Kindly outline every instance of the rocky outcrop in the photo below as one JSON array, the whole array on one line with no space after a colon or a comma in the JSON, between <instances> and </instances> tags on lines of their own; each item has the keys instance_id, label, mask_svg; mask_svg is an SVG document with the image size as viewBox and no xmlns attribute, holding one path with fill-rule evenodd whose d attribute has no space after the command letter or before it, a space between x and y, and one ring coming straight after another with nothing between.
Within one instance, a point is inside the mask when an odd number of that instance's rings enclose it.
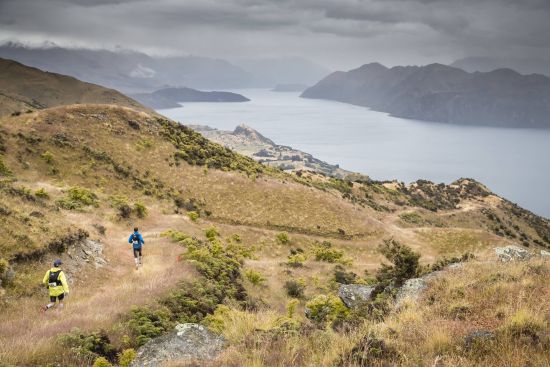
<instances>
[{"instance_id":1,"label":"rocky outcrop","mask_svg":"<svg viewBox=\"0 0 550 367\"><path fill-rule=\"evenodd\" d=\"M540 253L541 258L546 259L550 259L550 253L549 251L541 250Z\"/></svg>"},{"instance_id":2,"label":"rocky outcrop","mask_svg":"<svg viewBox=\"0 0 550 367\"><path fill-rule=\"evenodd\" d=\"M495 253L497 254L499 261L503 262L518 261L525 261L531 259L533 256L533 254L527 250L518 246L511 245L504 247L499 247L495 248Z\"/></svg>"},{"instance_id":3,"label":"rocky outcrop","mask_svg":"<svg viewBox=\"0 0 550 367\"><path fill-rule=\"evenodd\" d=\"M372 286L368 286L357 284L342 284L339 288L338 295L346 306L349 308L353 308L362 303L370 300L372 293L376 287Z\"/></svg>"},{"instance_id":4,"label":"rocky outcrop","mask_svg":"<svg viewBox=\"0 0 550 367\"><path fill-rule=\"evenodd\" d=\"M101 268L107 263L103 255L103 246L100 242L87 239L85 239L77 243L68 247L67 252L68 260L65 261L66 265L76 270L85 264L93 265L96 268Z\"/></svg>"},{"instance_id":5,"label":"rocky outcrop","mask_svg":"<svg viewBox=\"0 0 550 367\"><path fill-rule=\"evenodd\" d=\"M217 357L224 347L226 343L225 339L221 336L213 333L203 326L198 324L187 323L177 325L175 331L151 340L139 349L131 367L151 367L162 366L165 362L178 363L201 362L212 360Z\"/></svg>"}]
</instances>

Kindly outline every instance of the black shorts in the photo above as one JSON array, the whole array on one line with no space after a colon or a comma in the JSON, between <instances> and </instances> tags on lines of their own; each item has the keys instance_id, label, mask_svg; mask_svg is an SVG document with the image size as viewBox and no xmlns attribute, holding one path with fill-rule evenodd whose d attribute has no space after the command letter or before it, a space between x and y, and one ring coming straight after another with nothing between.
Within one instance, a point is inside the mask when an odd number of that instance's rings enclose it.
<instances>
[{"instance_id":1,"label":"black shorts","mask_svg":"<svg viewBox=\"0 0 550 367\"><path fill-rule=\"evenodd\" d=\"M60 301L62 301L64 298L64 293L61 294L57 296L50 296L50 301L53 303L57 302L56 301L56 299Z\"/></svg>"},{"instance_id":2,"label":"black shorts","mask_svg":"<svg viewBox=\"0 0 550 367\"><path fill-rule=\"evenodd\" d=\"M139 254L140 258L142 255L142 249L141 247L138 249L133 249L133 253L135 258L137 258Z\"/></svg>"}]
</instances>

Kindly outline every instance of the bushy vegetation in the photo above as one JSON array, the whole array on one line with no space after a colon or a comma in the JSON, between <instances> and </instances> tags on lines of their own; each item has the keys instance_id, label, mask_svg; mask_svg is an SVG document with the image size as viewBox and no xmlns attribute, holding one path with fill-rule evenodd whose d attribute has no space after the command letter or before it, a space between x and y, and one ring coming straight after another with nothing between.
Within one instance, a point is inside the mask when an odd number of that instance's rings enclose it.
<instances>
[{"instance_id":1,"label":"bushy vegetation","mask_svg":"<svg viewBox=\"0 0 550 367\"><path fill-rule=\"evenodd\" d=\"M286 245L290 243L290 239L288 233L286 232L281 232L276 235L276 240L278 244L282 245Z\"/></svg>"},{"instance_id":2,"label":"bushy vegetation","mask_svg":"<svg viewBox=\"0 0 550 367\"><path fill-rule=\"evenodd\" d=\"M49 197L49 195L44 188L41 188L37 190L36 189L35 193L34 193L37 198L46 199L50 198Z\"/></svg>"},{"instance_id":3,"label":"bushy vegetation","mask_svg":"<svg viewBox=\"0 0 550 367\"><path fill-rule=\"evenodd\" d=\"M322 261L332 263L340 262L344 262L344 251L333 248L332 242L326 241L321 242L323 243L316 243L314 246L313 251L316 261Z\"/></svg>"},{"instance_id":4,"label":"bushy vegetation","mask_svg":"<svg viewBox=\"0 0 550 367\"><path fill-rule=\"evenodd\" d=\"M10 176L12 175L12 171L6 166L3 160L3 157L0 153L0 176Z\"/></svg>"},{"instance_id":5,"label":"bushy vegetation","mask_svg":"<svg viewBox=\"0 0 550 367\"><path fill-rule=\"evenodd\" d=\"M306 303L306 316L311 320L319 324L327 324L336 325L346 320L349 315L349 310L338 297L331 295L318 295Z\"/></svg>"},{"instance_id":6,"label":"bushy vegetation","mask_svg":"<svg viewBox=\"0 0 550 367\"><path fill-rule=\"evenodd\" d=\"M110 361L115 361L117 349L112 344L106 332L102 330L102 331L91 333L85 333L78 329L73 329L70 333L64 334L59 337L60 342L78 356L84 358L93 360L100 357L105 357Z\"/></svg>"},{"instance_id":7,"label":"bushy vegetation","mask_svg":"<svg viewBox=\"0 0 550 367\"><path fill-rule=\"evenodd\" d=\"M146 207L143 203L139 202L135 202L134 205L133 210L138 218L144 218L147 216L148 212L147 208Z\"/></svg>"},{"instance_id":8,"label":"bushy vegetation","mask_svg":"<svg viewBox=\"0 0 550 367\"><path fill-rule=\"evenodd\" d=\"M137 346L141 346L151 339L161 335L165 332L173 328L174 324L172 320L172 316L169 310L165 308L152 309L148 307L134 307L131 312L130 319L128 323L129 330L134 337L133 344Z\"/></svg>"},{"instance_id":9,"label":"bushy vegetation","mask_svg":"<svg viewBox=\"0 0 550 367\"><path fill-rule=\"evenodd\" d=\"M119 367L130 367L130 365L135 358L136 356L136 351L131 348L123 350L121 353L118 354L118 363Z\"/></svg>"},{"instance_id":10,"label":"bushy vegetation","mask_svg":"<svg viewBox=\"0 0 550 367\"><path fill-rule=\"evenodd\" d=\"M200 216L198 212L194 211L191 211L187 212L187 214L188 217L191 221L196 222L199 218Z\"/></svg>"},{"instance_id":11,"label":"bushy vegetation","mask_svg":"<svg viewBox=\"0 0 550 367\"><path fill-rule=\"evenodd\" d=\"M90 190L85 188L77 187L73 187L68 190L66 197L61 199L56 202L61 208L71 210L81 209L87 206L98 206L98 199L97 195Z\"/></svg>"},{"instance_id":12,"label":"bushy vegetation","mask_svg":"<svg viewBox=\"0 0 550 367\"><path fill-rule=\"evenodd\" d=\"M376 279L378 286L384 288L390 286L399 287L408 279L416 277L420 272L419 261L420 255L411 250L409 247L398 242L393 239L385 240L379 247L380 253L385 256L388 261L390 261L391 265L383 263L376 273Z\"/></svg>"},{"instance_id":13,"label":"bushy vegetation","mask_svg":"<svg viewBox=\"0 0 550 367\"><path fill-rule=\"evenodd\" d=\"M262 284L266 281L266 278L259 272L252 269L247 269L244 274L245 274L246 279L254 285L258 286Z\"/></svg>"},{"instance_id":14,"label":"bushy vegetation","mask_svg":"<svg viewBox=\"0 0 550 367\"><path fill-rule=\"evenodd\" d=\"M286 294L290 297L297 298L299 299L304 298L305 284L303 281L297 280L289 280L285 282L284 287Z\"/></svg>"},{"instance_id":15,"label":"bushy vegetation","mask_svg":"<svg viewBox=\"0 0 550 367\"><path fill-rule=\"evenodd\" d=\"M255 176L264 172L271 172L273 169L264 166L250 158L238 154L218 144L212 142L205 138L200 134L183 125L162 119L157 120L164 129L164 134L175 147L177 151L174 155L174 159L177 165L179 160L183 160L190 164L195 165L224 170L232 170L245 172L248 176Z\"/></svg>"}]
</instances>

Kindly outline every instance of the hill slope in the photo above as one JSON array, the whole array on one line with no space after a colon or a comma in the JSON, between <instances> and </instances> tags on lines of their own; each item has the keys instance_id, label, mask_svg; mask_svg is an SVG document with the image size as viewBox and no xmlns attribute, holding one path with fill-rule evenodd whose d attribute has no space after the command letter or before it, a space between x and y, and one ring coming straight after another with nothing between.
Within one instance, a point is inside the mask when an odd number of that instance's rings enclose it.
<instances>
[{"instance_id":1,"label":"hill slope","mask_svg":"<svg viewBox=\"0 0 550 367\"><path fill-rule=\"evenodd\" d=\"M24 111L77 103L93 103L114 104L142 110L147 109L135 101L114 90L105 88L97 85L83 82L68 76L52 73L44 72L38 69L26 66L12 60L0 59L0 116Z\"/></svg>"},{"instance_id":2,"label":"hill slope","mask_svg":"<svg viewBox=\"0 0 550 367\"><path fill-rule=\"evenodd\" d=\"M353 340L346 332L323 328L304 316L304 306L319 296L335 297L338 286L335 275L365 283L378 268L383 258L376 248L386 238L402 241L422 255L422 266L471 251L482 261L489 259L493 247L520 242L534 250L550 246L550 226L548 221L518 207L473 180L461 179L448 186L419 181L407 186L398 182L345 181L309 173L294 176L265 166L211 142L190 129L153 114L113 105L71 105L51 108L17 116L0 118L0 219L7 229L0 232L2 311L0 315L0 360L8 364L31 366L51 363L67 366L90 365L99 354L115 360L117 351L130 347L137 348L150 339L168 331L177 322L213 322L239 316L232 325L239 330L229 336L233 347L224 358L232 365L249 365L247 352L257 351L247 340L264 340L266 346L275 344L281 332L298 337L301 345L320 345L322 339L343 348L313 356L312 365L332 366ZM73 289L65 310L36 317L46 295L38 285L51 260L61 256ZM146 239L144 267L135 272L127 239L133 225L139 225ZM102 249L102 261L94 261L82 251L90 240ZM291 347L279 355L282 365L296 358ZM252 359L264 366L269 364L270 353ZM357 336L366 330L348 324Z\"/></svg>"},{"instance_id":3,"label":"hill slope","mask_svg":"<svg viewBox=\"0 0 550 367\"><path fill-rule=\"evenodd\" d=\"M511 127L542 128L550 128L550 78L542 75L522 75L510 69L501 69L483 73L468 73L460 69L438 64L433 64L420 67L412 66L387 68L374 62L348 72L335 72L302 93L302 97L334 100L369 107L375 110L389 113L398 117L459 124Z\"/></svg>"}]
</instances>

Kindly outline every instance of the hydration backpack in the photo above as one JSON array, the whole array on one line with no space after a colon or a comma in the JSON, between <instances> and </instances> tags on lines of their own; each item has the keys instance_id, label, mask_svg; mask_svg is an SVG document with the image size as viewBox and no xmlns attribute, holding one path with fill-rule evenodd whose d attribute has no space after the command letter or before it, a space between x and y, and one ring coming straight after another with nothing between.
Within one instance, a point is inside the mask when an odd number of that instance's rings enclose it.
<instances>
[{"instance_id":1,"label":"hydration backpack","mask_svg":"<svg viewBox=\"0 0 550 367\"><path fill-rule=\"evenodd\" d=\"M140 242L138 234L134 233L132 239L133 244L135 245L139 245L140 243Z\"/></svg>"},{"instance_id":2,"label":"hydration backpack","mask_svg":"<svg viewBox=\"0 0 550 367\"><path fill-rule=\"evenodd\" d=\"M48 283L50 287L54 287L62 285L61 281L59 280L59 276L62 270L55 271L57 272L50 271Z\"/></svg>"}]
</instances>

